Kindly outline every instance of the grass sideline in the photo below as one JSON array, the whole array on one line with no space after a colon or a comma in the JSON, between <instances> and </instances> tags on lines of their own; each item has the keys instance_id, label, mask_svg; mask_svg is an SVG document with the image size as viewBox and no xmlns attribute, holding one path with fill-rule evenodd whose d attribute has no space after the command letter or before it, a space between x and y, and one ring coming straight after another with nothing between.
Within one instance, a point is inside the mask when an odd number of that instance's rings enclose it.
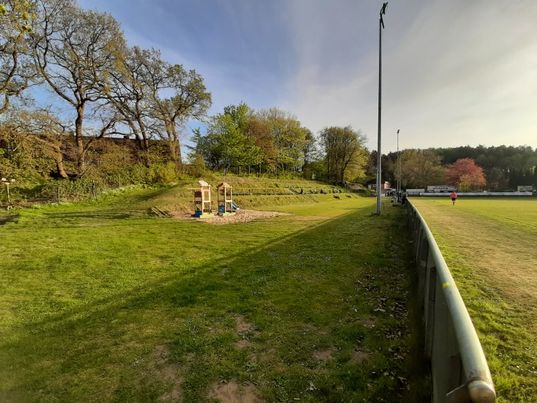
<instances>
[{"instance_id":1,"label":"grass sideline","mask_svg":"<svg viewBox=\"0 0 537 403\"><path fill-rule=\"evenodd\" d=\"M401 210L387 207L383 217L372 216L374 200L365 198L333 199L278 208L293 215L243 224L217 226L196 222L154 218L145 215L145 207L168 190L134 191L99 202L38 208L23 211L18 222L1 226L0 357L0 400L16 401L163 400L204 401L217 399L225 394L256 397L272 401L325 401L420 400L428 386L417 358L419 347L418 321L411 302L412 269L401 262L412 262Z\"/></svg>"},{"instance_id":2,"label":"grass sideline","mask_svg":"<svg viewBox=\"0 0 537 403\"><path fill-rule=\"evenodd\" d=\"M535 249L537 242L537 199L482 199L460 198L453 207L449 198L437 199L411 198L413 202L425 218L439 245L453 275L480 337L492 374L497 389L499 402L537 401L537 256Z\"/></svg>"}]
</instances>

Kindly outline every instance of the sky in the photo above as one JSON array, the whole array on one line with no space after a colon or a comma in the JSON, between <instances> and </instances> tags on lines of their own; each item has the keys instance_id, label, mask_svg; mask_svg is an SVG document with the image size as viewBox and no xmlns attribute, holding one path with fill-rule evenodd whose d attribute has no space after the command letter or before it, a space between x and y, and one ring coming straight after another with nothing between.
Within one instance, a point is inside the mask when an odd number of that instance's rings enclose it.
<instances>
[{"instance_id":1,"label":"sky","mask_svg":"<svg viewBox=\"0 0 537 403\"><path fill-rule=\"evenodd\" d=\"M295 115L304 125L316 133L328 126L351 126L366 135L369 149L377 149L378 47L378 16L382 2L373 0L80 0L81 7L110 12L121 24L129 45L159 48L166 60L196 70L202 75L213 98L210 114L220 113L226 105L244 102L256 109L278 107ZM537 145L537 0L391 0L386 10L382 47L382 152L396 150L396 131L400 128L400 148L447 147L465 145ZM185 135L198 124L191 121Z\"/></svg>"}]
</instances>

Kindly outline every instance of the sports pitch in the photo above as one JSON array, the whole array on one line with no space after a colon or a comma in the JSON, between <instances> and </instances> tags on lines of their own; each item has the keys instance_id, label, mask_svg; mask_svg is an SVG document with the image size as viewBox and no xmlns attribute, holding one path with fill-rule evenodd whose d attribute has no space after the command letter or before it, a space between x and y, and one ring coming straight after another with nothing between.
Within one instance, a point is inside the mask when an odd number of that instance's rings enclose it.
<instances>
[{"instance_id":1,"label":"sports pitch","mask_svg":"<svg viewBox=\"0 0 537 403\"><path fill-rule=\"evenodd\" d=\"M537 199L459 199L453 207L448 197L432 199L415 198L411 200L423 215L435 237L450 268L478 332L489 363L500 401L537 401Z\"/></svg>"}]
</instances>

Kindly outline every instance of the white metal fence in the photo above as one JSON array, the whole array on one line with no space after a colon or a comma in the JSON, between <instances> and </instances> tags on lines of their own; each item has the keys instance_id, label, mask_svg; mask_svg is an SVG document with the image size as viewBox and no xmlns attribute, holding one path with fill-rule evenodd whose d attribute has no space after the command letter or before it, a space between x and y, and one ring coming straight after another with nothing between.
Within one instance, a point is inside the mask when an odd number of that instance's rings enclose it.
<instances>
[{"instance_id":1,"label":"white metal fence","mask_svg":"<svg viewBox=\"0 0 537 403\"><path fill-rule=\"evenodd\" d=\"M433 388L433 402L473 402L486 403L495 401L496 395L489 368L476 332L453 278L434 238L425 221L416 208L408 201L408 212L414 242L417 267L419 276L418 294L425 330L425 354L431 365Z\"/></svg>"}]
</instances>

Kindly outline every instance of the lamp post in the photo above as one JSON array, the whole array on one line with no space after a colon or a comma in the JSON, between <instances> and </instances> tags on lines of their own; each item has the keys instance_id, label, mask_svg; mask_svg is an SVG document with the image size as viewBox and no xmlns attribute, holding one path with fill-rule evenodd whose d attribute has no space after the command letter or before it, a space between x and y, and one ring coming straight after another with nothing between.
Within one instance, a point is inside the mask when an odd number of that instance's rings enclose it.
<instances>
[{"instance_id":1,"label":"lamp post","mask_svg":"<svg viewBox=\"0 0 537 403\"><path fill-rule=\"evenodd\" d=\"M398 195L401 190L401 156L399 152L399 137L400 129L398 129L397 132L397 158L398 156L397 165L397 169L398 173L397 178L397 183L396 190Z\"/></svg>"},{"instance_id":2,"label":"lamp post","mask_svg":"<svg viewBox=\"0 0 537 403\"><path fill-rule=\"evenodd\" d=\"M376 214L379 215L381 214L381 195L382 191L381 186L381 178L382 174L381 159L382 155L381 150L381 95L382 63L382 29L384 29L383 15L385 14L387 5L389 3L385 2L382 6L379 15L379 74L378 97L378 135L377 158L377 172L376 183L377 197Z\"/></svg>"},{"instance_id":3,"label":"lamp post","mask_svg":"<svg viewBox=\"0 0 537 403\"><path fill-rule=\"evenodd\" d=\"M11 203L10 200L10 185L14 183L15 181L16 180L12 178L10 179L4 178L1 178L1 182L6 186L7 198L8 210L9 208Z\"/></svg>"}]
</instances>

